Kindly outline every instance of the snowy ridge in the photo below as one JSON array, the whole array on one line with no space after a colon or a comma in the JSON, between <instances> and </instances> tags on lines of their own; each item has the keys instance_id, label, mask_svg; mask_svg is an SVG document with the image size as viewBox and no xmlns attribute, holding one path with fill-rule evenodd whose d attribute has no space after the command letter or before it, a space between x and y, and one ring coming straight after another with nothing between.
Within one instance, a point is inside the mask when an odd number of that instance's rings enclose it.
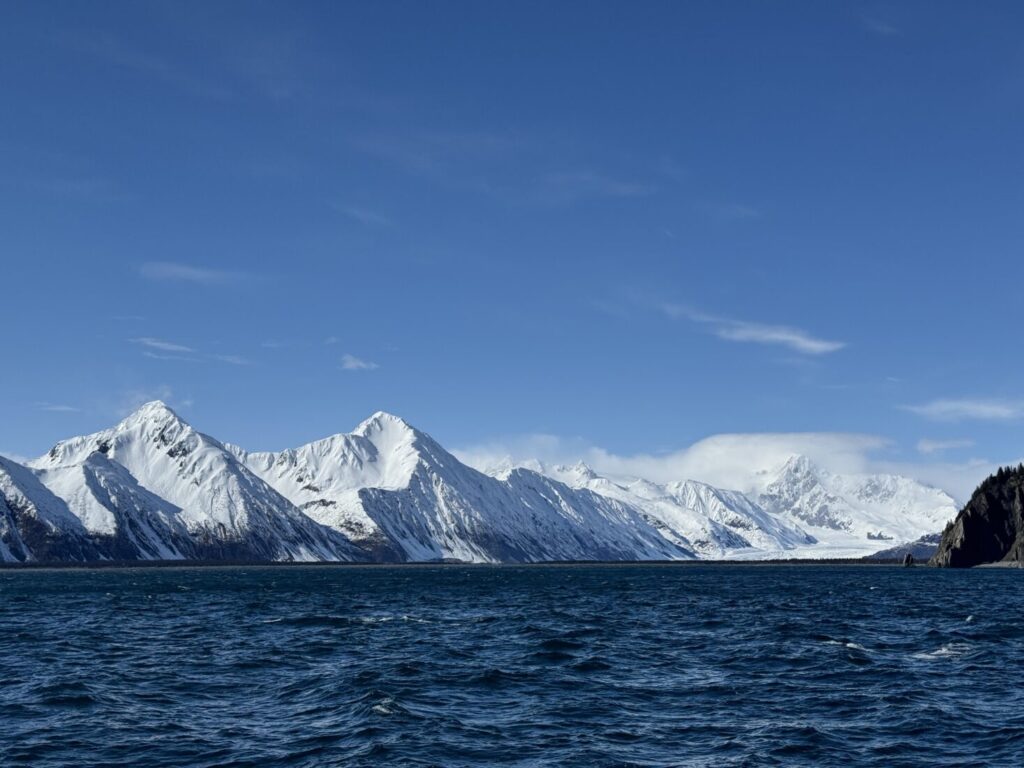
<instances>
[{"instance_id":1,"label":"snowy ridge","mask_svg":"<svg viewBox=\"0 0 1024 768\"><path fill-rule=\"evenodd\" d=\"M760 490L747 494L690 480L661 485L641 478L605 477L581 462L574 465L547 465L531 459L525 465L579 488L586 488L636 507L661 523L663 535L693 550L703 559L752 559L858 557L871 555L883 546L911 542L942 529L957 513L957 504L949 494L905 477L885 474L843 475L828 473L803 456L792 456L774 471L765 474ZM507 462L485 470L499 477L506 475L513 465Z\"/></svg>"},{"instance_id":2,"label":"snowy ridge","mask_svg":"<svg viewBox=\"0 0 1024 768\"><path fill-rule=\"evenodd\" d=\"M867 555L880 548L878 542L907 543L940 530L957 514L957 504L949 494L905 477L884 474L862 475L840 475L830 473L816 466L805 457L797 456L788 460L758 496L758 503L773 515L800 524L820 542L819 548L829 556L842 554L851 550Z\"/></svg>"},{"instance_id":3,"label":"snowy ridge","mask_svg":"<svg viewBox=\"0 0 1024 768\"><path fill-rule=\"evenodd\" d=\"M48 490L30 470L10 460L0 457L0 560L7 562L56 561L89 561L103 558L102 552L90 542L84 527L68 508L64 501Z\"/></svg>"},{"instance_id":4,"label":"snowy ridge","mask_svg":"<svg viewBox=\"0 0 1024 768\"><path fill-rule=\"evenodd\" d=\"M110 430L57 443L48 454L28 464L65 493L72 491L57 472L87 463L95 452L123 468L122 485L138 485L147 494L122 494L119 498L130 505L141 501L151 514L149 520L163 519L171 531L185 530L191 542L189 554L200 558L315 561L359 559L361 555L344 536L317 524L245 468L221 443L193 429L161 402L148 403ZM96 506L107 507L103 500L83 501L93 489L80 489L73 510L79 509L93 525L101 519ZM173 541L165 541L167 551L182 551ZM162 509L150 503L157 497L162 503ZM139 521L140 527L146 527L149 521Z\"/></svg>"},{"instance_id":5,"label":"snowy ridge","mask_svg":"<svg viewBox=\"0 0 1024 768\"><path fill-rule=\"evenodd\" d=\"M895 475L835 475L817 468L805 457L795 456L767 475L752 494L722 489L688 479L659 485L641 478L606 477L584 464L546 465L533 461L480 471L464 464L434 440L396 416L379 411L353 430L281 452L248 452L196 431L162 402L146 404L111 429L59 442L45 455L24 466L0 457L0 562L178 559L529 562L560 560L660 560L844 556L858 557L938 531L957 512L953 500L944 492Z\"/></svg>"},{"instance_id":6,"label":"snowy ridge","mask_svg":"<svg viewBox=\"0 0 1024 768\"><path fill-rule=\"evenodd\" d=\"M349 435L337 435L290 451L252 454L232 449L249 468L319 522L343 532L379 558L402 560L455 560L478 562L565 560L686 559L694 556L690 550L664 538L639 511L597 494L576 491L542 474L518 469L505 478L493 478L463 464L429 437L395 416L378 412Z\"/></svg>"},{"instance_id":7,"label":"snowy ridge","mask_svg":"<svg viewBox=\"0 0 1024 768\"><path fill-rule=\"evenodd\" d=\"M799 546L811 544L815 541L796 525L773 517L755 503L739 492L719 489L697 481L686 481L660 485L640 478L628 478L615 481L599 474L582 462L572 465L546 465L533 461L530 466L575 488L584 488L640 510L657 526L663 537L693 551L703 558L720 559L734 556L738 552L747 550L774 551L792 550ZM509 473L509 466L494 469L499 476Z\"/></svg>"}]
</instances>

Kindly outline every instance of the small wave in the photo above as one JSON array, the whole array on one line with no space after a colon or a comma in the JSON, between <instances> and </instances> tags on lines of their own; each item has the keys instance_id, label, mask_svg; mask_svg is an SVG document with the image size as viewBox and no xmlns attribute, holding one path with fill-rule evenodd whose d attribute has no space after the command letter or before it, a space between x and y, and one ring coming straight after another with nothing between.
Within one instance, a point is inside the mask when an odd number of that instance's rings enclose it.
<instances>
[{"instance_id":1,"label":"small wave","mask_svg":"<svg viewBox=\"0 0 1024 768\"><path fill-rule=\"evenodd\" d=\"M927 660L934 660L948 658L955 658L963 656L971 650L971 646L966 643L958 643L954 642L945 644L932 651L915 653L911 656L916 659Z\"/></svg>"},{"instance_id":2,"label":"small wave","mask_svg":"<svg viewBox=\"0 0 1024 768\"><path fill-rule=\"evenodd\" d=\"M531 658L542 663L549 663L558 664L574 660L575 658L572 654L561 651L553 650L555 651L538 651L531 654Z\"/></svg>"},{"instance_id":3,"label":"small wave","mask_svg":"<svg viewBox=\"0 0 1024 768\"><path fill-rule=\"evenodd\" d=\"M602 671L612 669L611 665L601 659L595 658L589 658L572 665L572 669L582 672Z\"/></svg>"},{"instance_id":4,"label":"small wave","mask_svg":"<svg viewBox=\"0 0 1024 768\"><path fill-rule=\"evenodd\" d=\"M387 716L395 713L395 698L388 696L383 699L379 702L371 707L371 711L377 714Z\"/></svg>"},{"instance_id":5,"label":"small wave","mask_svg":"<svg viewBox=\"0 0 1024 768\"><path fill-rule=\"evenodd\" d=\"M540 643L540 647L547 651L572 651L582 649L585 645L578 641L562 638L548 638Z\"/></svg>"},{"instance_id":6,"label":"small wave","mask_svg":"<svg viewBox=\"0 0 1024 768\"><path fill-rule=\"evenodd\" d=\"M846 640L829 638L822 641L824 644L844 647L848 649L855 650L867 653L868 649L861 644Z\"/></svg>"},{"instance_id":7,"label":"small wave","mask_svg":"<svg viewBox=\"0 0 1024 768\"><path fill-rule=\"evenodd\" d=\"M395 617L390 615L364 616L308 615L291 617L281 617L262 620L266 624L272 624L281 623L289 626L304 627L341 627L356 624L373 625L393 621Z\"/></svg>"}]
</instances>

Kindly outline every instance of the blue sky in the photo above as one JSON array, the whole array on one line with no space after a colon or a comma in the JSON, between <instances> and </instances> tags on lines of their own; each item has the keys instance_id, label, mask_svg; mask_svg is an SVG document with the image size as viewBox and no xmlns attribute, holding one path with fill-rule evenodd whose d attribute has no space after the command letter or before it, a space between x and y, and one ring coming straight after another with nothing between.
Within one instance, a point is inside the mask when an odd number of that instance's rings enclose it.
<instances>
[{"instance_id":1,"label":"blue sky","mask_svg":"<svg viewBox=\"0 0 1024 768\"><path fill-rule=\"evenodd\" d=\"M659 455L720 433L812 433L871 436L863 454L939 481L945 473L1019 457L1024 404L1020 355L1024 163L1024 10L1019 3L511 3L10 3L0 8L0 249L5 375L0 378L0 451L33 456L61 437L105 427L139 401L161 396L204 431L253 448L280 448L350 428L377 408L397 412L453 447L520 444L537 436L623 455Z\"/></svg>"}]
</instances>

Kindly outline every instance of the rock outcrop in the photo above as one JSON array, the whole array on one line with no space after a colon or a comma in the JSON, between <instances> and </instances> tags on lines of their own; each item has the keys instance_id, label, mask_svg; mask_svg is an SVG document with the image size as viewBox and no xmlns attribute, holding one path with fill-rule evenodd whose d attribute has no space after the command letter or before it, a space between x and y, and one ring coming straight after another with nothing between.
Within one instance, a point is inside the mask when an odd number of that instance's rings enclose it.
<instances>
[{"instance_id":1,"label":"rock outcrop","mask_svg":"<svg viewBox=\"0 0 1024 768\"><path fill-rule=\"evenodd\" d=\"M930 564L948 567L969 567L996 562L1019 563L1024 560L1024 464L1014 468L1002 468L980 485L966 505L944 531L939 546Z\"/></svg>"}]
</instances>

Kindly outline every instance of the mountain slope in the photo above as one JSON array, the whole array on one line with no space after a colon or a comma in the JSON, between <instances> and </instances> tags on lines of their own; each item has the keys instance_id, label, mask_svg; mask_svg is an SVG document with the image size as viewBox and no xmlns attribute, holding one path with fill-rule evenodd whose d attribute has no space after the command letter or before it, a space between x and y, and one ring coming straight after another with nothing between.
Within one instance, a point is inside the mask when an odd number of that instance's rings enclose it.
<instances>
[{"instance_id":1,"label":"mountain slope","mask_svg":"<svg viewBox=\"0 0 1024 768\"><path fill-rule=\"evenodd\" d=\"M125 468L96 450L81 463L65 465L37 471L39 480L63 500L93 538L104 542L104 548L109 558L125 560L171 560L195 557L195 550L187 528L180 516L181 509L143 488Z\"/></svg>"},{"instance_id":2,"label":"mountain slope","mask_svg":"<svg viewBox=\"0 0 1024 768\"><path fill-rule=\"evenodd\" d=\"M276 453L252 453L231 449L248 467L317 520L342 531L378 555L410 560L452 559L477 562L602 559L607 560L680 559L693 558L691 550L660 535L653 524L633 507L585 490L576 490L536 472L518 469L501 478L490 477L463 464L432 439L391 414L377 413L348 435L337 435L293 450Z\"/></svg>"},{"instance_id":3,"label":"mountain slope","mask_svg":"<svg viewBox=\"0 0 1024 768\"><path fill-rule=\"evenodd\" d=\"M756 496L758 503L773 516L799 524L819 542L817 548L822 556L867 556L880 548L879 542L908 543L940 530L956 513L956 503L947 493L902 476L885 474L836 474L825 471L803 456L794 456L785 463Z\"/></svg>"},{"instance_id":4,"label":"mountain slope","mask_svg":"<svg viewBox=\"0 0 1024 768\"><path fill-rule=\"evenodd\" d=\"M158 497L179 510L175 516L191 539L190 553L195 557L218 559L302 560L350 560L364 557L344 536L313 521L239 463L232 453L216 440L194 430L162 402L148 403L112 429L58 443L48 454L29 465L70 493L68 486L59 482L60 471L98 461L90 458L96 452L124 468L148 494L146 501ZM149 510L168 523L168 508ZM173 541L164 542L169 551L180 551ZM82 475L83 482L97 474L93 471ZM105 465L108 478L113 470Z\"/></svg>"},{"instance_id":5,"label":"mountain slope","mask_svg":"<svg viewBox=\"0 0 1024 768\"><path fill-rule=\"evenodd\" d=\"M663 537L692 550L704 558L717 559L735 556L741 550L776 551L788 550L813 543L813 539L797 526L774 518L740 492L719 489L694 481L675 482L663 485L636 478L630 478L617 481L601 476L583 462L572 465L545 465L538 462L530 462L538 470L575 488L586 489L636 508L656 524ZM498 474L508 470L497 468Z\"/></svg>"},{"instance_id":6,"label":"mountain slope","mask_svg":"<svg viewBox=\"0 0 1024 768\"><path fill-rule=\"evenodd\" d=\"M65 503L42 484L30 469L0 456L0 562L41 562L54 561L77 562L103 559L104 553L89 537L85 527L71 512Z\"/></svg>"}]
</instances>

